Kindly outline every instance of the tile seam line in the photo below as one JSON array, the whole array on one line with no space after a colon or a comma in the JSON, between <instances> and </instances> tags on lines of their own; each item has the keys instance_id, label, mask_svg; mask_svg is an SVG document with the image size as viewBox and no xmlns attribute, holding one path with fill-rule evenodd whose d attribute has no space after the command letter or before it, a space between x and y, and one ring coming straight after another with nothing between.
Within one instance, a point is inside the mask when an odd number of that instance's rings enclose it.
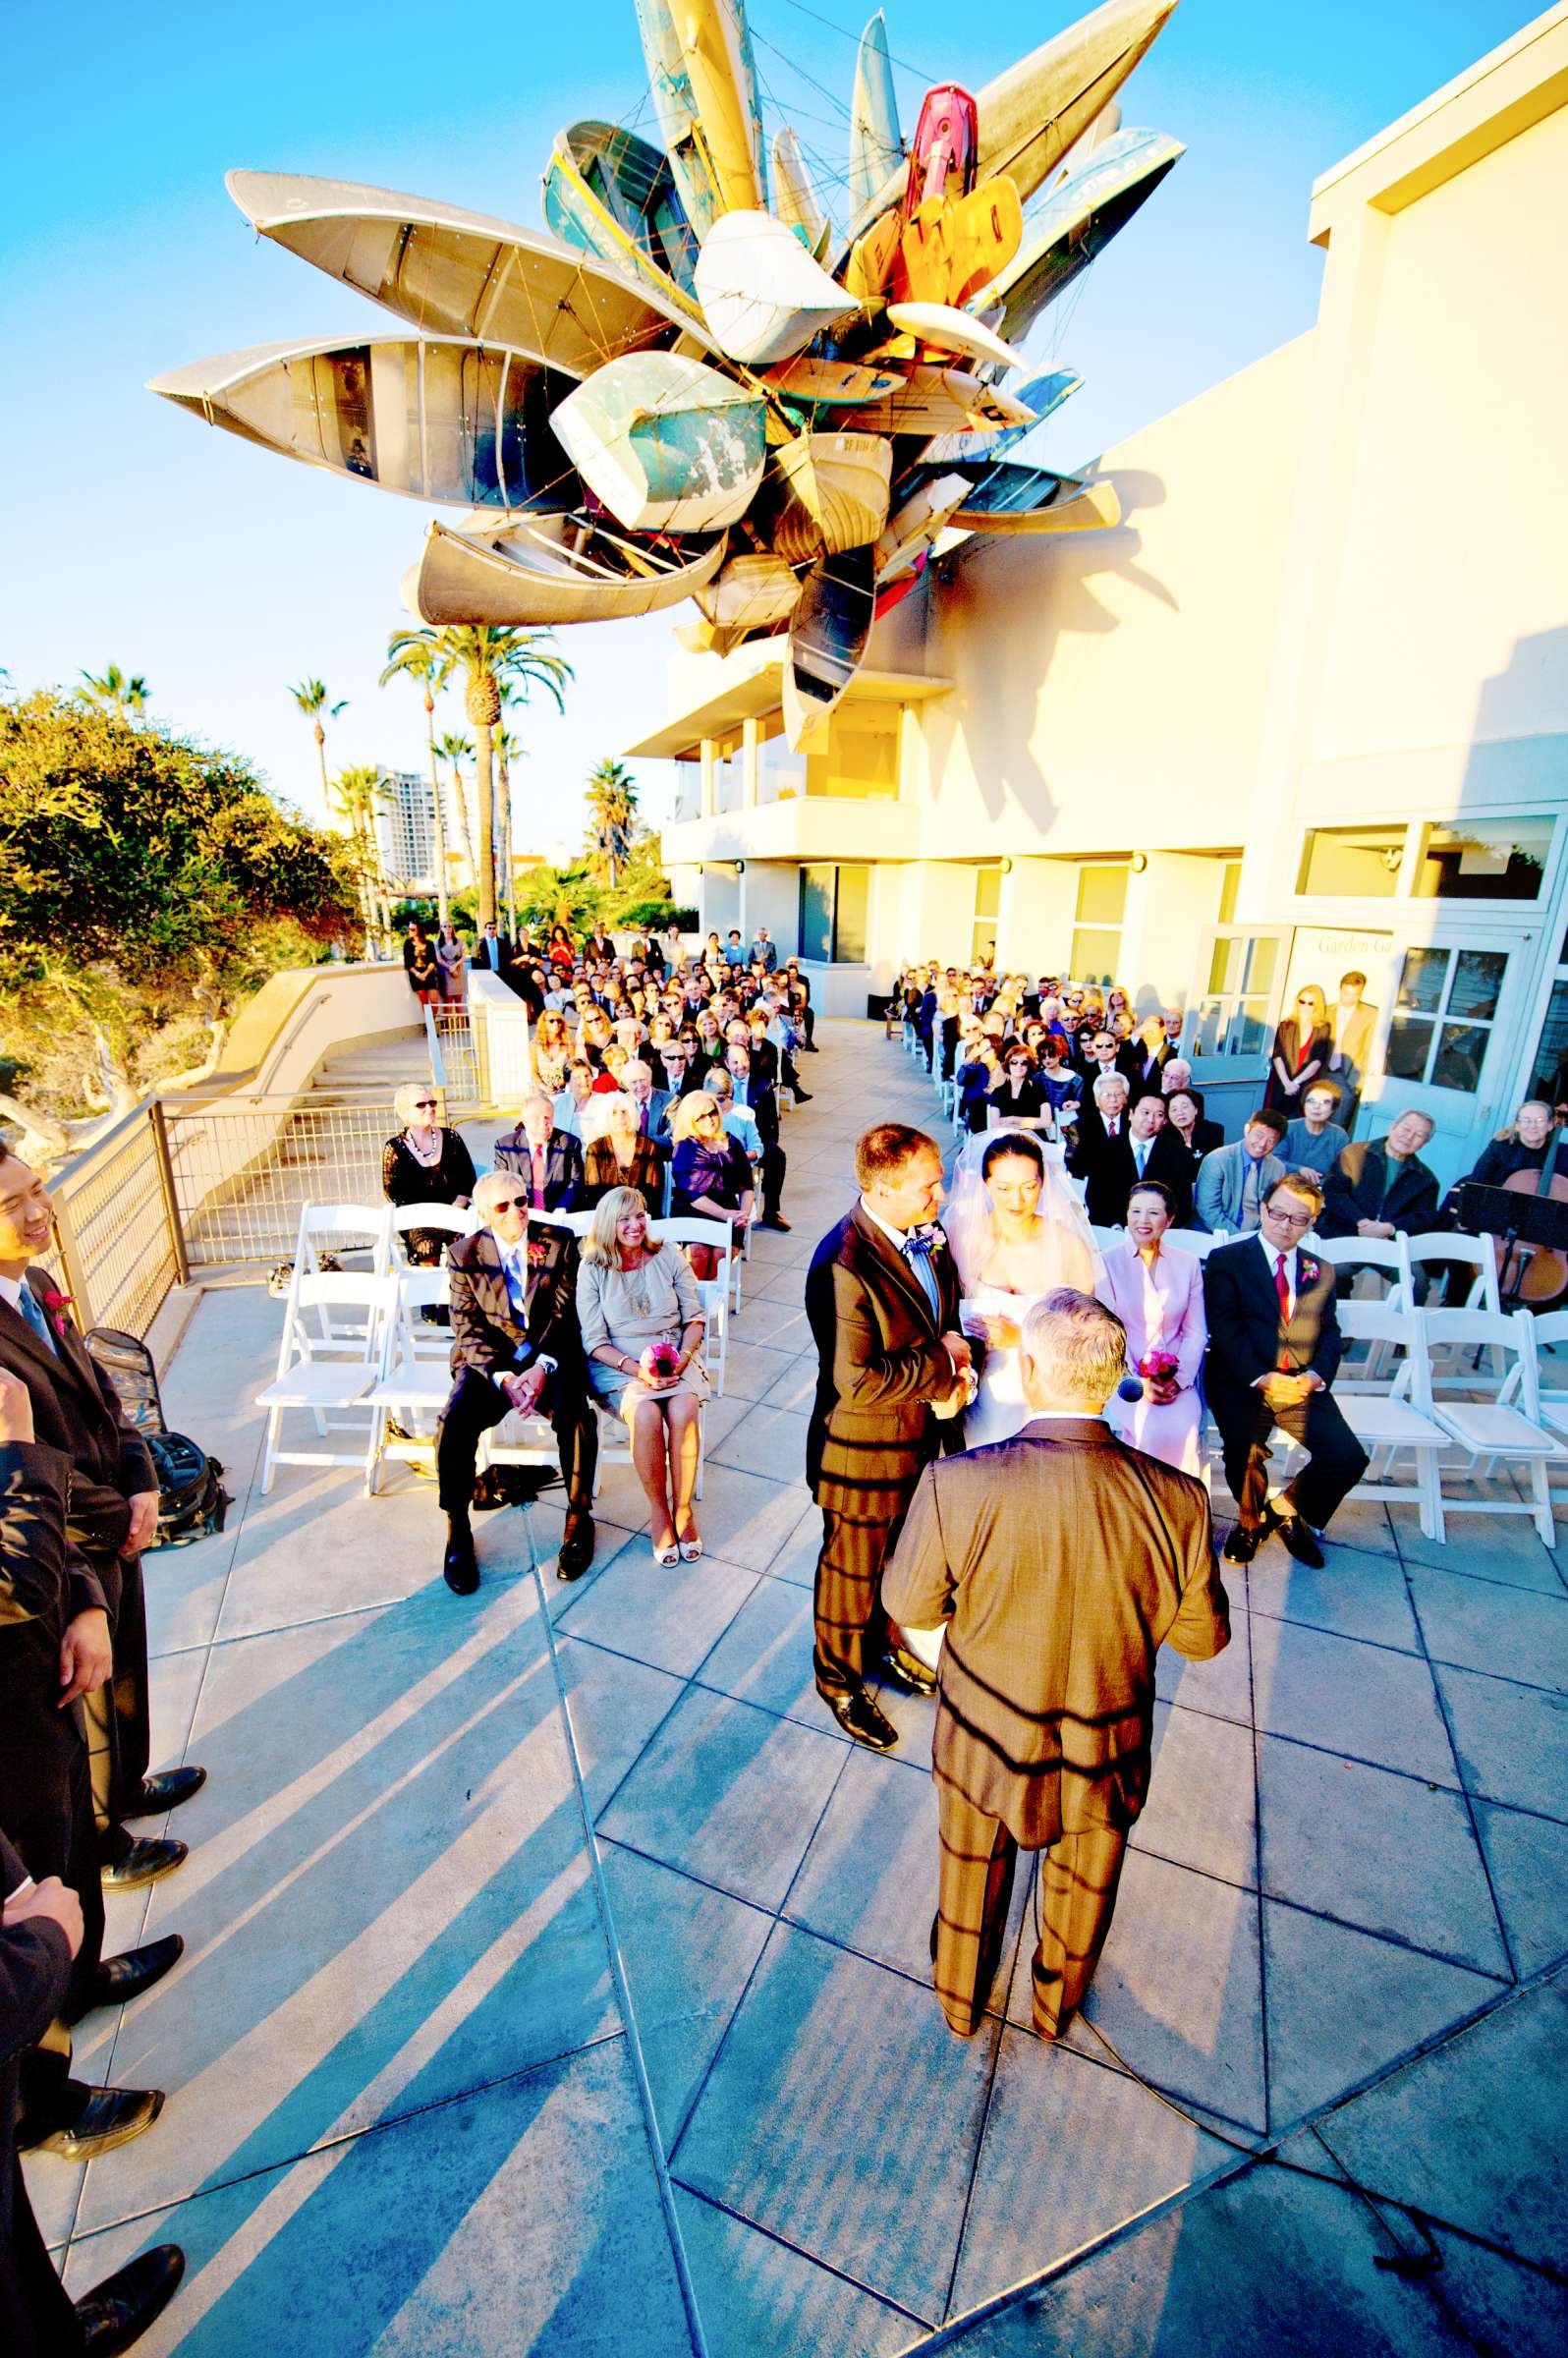
<instances>
[{"instance_id":1,"label":"tile seam line","mask_svg":"<svg viewBox=\"0 0 1568 2358\"><path fill-rule=\"evenodd\" d=\"M587 1850L628 2052L632 2066L670 2250L696 2358L712 2358L703 2330L694 2279L677 2214L668 2159L661 2140L647 2070L582 1767L576 1743L558 1650L541 1572L535 1559L530 1566L544 1626L548 1657L556 1690L559 1714L584 1829ZM531 1525L528 1532L531 1555L534 1554Z\"/></svg>"},{"instance_id":2,"label":"tile seam line","mask_svg":"<svg viewBox=\"0 0 1568 2358\"><path fill-rule=\"evenodd\" d=\"M884 2292L840 2268L779 2230L770 2227L731 2202L672 2172L672 2182L693 2199L702 2203L825 2273L839 2282L881 2304L925 2332L932 2330L928 2322L897 2296Z\"/></svg>"},{"instance_id":3,"label":"tile seam line","mask_svg":"<svg viewBox=\"0 0 1568 2358\"><path fill-rule=\"evenodd\" d=\"M1268 2132L1273 2112L1267 1937L1263 1877L1263 1805L1257 1691L1258 1676L1253 1627L1252 1567L1242 1567L1242 1607L1247 1633L1247 1668L1253 1778L1253 1817L1256 1927L1259 1978L1259 2046L1264 2135Z\"/></svg>"}]
</instances>

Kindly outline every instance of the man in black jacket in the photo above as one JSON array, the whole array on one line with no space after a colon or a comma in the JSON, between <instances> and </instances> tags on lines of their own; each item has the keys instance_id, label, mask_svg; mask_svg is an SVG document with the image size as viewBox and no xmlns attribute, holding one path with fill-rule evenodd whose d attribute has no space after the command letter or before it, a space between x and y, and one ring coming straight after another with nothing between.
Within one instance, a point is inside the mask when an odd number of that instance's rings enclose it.
<instances>
[{"instance_id":1,"label":"man in black jacket","mask_svg":"<svg viewBox=\"0 0 1568 2358\"><path fill-rule=\"evenodd\" d=\"M1353 1142L1344 1148L1326 1182L1321 1234L1331 1239L1361 1236L1387 1240L1398 1234L1422 1234L1437 1226L1439 1183L1420 1153L1434 1132L1434 1120L1415 1108L1398 1114L1383 1140Z\"/></svg>"},{"instance_id":2,"label":"man in black jacket","mask_svg":"<svg viewBox=\"0 0 1568 2358\"><path fill-rule=\"evenodd\" d=\"M591 1506L597 1452L597 1429L575 1306L576 1247L571 1231L545 1224L531 1230L524 1185L508 1171L487 1172L476 1188L475 1208L486 1225L450 1249L453 1388L438 1426L435 1450L439 1502L449 1521L443 1575L454 1594L470 1595L480 1585L470 1517L479 1438L513 1411L546 1418L554 1426L569 1506L557 1560L558 1578L576 1580L591 1562L594 1541Z\"/></svg>"},{"instance_id":3,"label":"man in black jacket","mask_svg":"<svg viewBox=\"0 0 1568 2358\"><path fill-rule=\"evenodd\" d=\"M1203 1272L1208 1342L1204 1366L1205 1394L1221 1434L1226 1481L1238 1505L1238 1520L1223 1549L1228 1561L1249 1563L1266 1538L1277 1532L1296 1560L1316 1568L1324 1563L1317 1537L1367 1470L1368 1458L1330 1395L1342 1349L1335 1306L1335 1270L1302 1249L1301 1240L1318 1217L1321 1200L1309 1174L1290 1174L1271 1184L1261 1205L1260 1231L1208 1254ZM1276 1425L1305 1446L1309 1462L1281 1494L1269 1499L1266 1473L1269 1436Z\"/></svg>"},{"instance_id":4,"label":"man in black jacket","mask_svg":"<svg viewBox=\"0 0 1568 2358\"><path fill-rule=\"evenodd\" d=\"M494 1140L493 1166L520 1179L534 1209L572 1209L577 1206L583 1187L583 1145L571 1132L555 1129L553 1100L542 1091L533 1091L522 1100L517 1127Z\"/></svg>"}]
</instances>

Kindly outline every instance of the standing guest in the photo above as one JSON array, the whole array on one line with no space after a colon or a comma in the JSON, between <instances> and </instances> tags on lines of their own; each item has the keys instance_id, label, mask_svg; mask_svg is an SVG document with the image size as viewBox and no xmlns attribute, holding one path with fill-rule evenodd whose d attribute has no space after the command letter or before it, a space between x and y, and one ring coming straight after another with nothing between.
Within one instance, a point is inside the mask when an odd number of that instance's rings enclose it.
<instances>
[{"instance_id":1,"label":"standing guest","mask_svg":"<svg viewBox=\"0 0 1568 2358\"><path fill-rule=\"evenodd\" d=\"M575 1058L567 1065L564 1089L554 1098L553 1116L556 1129L582 1138L582 1110L588 1102L593 1093L595 1075L593 1067L585 1059Z\"/></svg>"},{"instance_id":2,"label":"standing guest","mask_svg":"<svg viewBox=\"0 0 1568 2358\"><path fill-rule=\"evenodd\" d=\"M1105 1248L1095 1293L1125 1327L1132 1379L1142 1382L1142 1396L1129 1402L1117 1390L1106 1405L1110 1427L1131 1445L1185 1473L1201 1477L1203 1402L1198 1387L1206 1342L1201 1263L1193 1253L1165 1249L1162 1241L1178 1210L1170 1190L1157 1181L1141 1181L1132 1189L1127 1209L1127 1237Z\"/></svg>"},{"instance_id":3,"label":"standing guest","mask_svg":"<svg viewBox=\"0 0 1568 2358\"><path fill-rule=\"evenodd\" d=\"M1370 1065L1377 1027L1377 1007L1363 1003L1367 977L1357 969L1342 976L1330 1022L1333 1046L1327 1069L1342 1089L1338 1118L1348 1132L1353 1131L1363 1090Z\"/></svg>"},{"instance_id":4,"label":"standing guest","mask_svg":"<svg viewBox=\"0 0 1568 2358\"><path fill-rule=\"evenodd\" d=\"M738 1109L751 1112L756 1122L760 1149L759 1166L761 1207L759 1226L777 1232L789 1232L790 1224L782 1215L781 1200L788 1162L780 1142L780 1127L776 1090L764 1079L758 1077L755 1069L756 1060L749 1045L739 1036L732 1036L727 1050L727 1071L731 1096ZM714 1082L724 1077L716 1074Z\"/></svg>"},{"instance_id":5,"label":"standing guest","mask_svg":"<svg viewBox=\"0 0 1568 2358\"><path fill-rule=\"evenodd\" d=\"M1164 1187L1171 1196L1175 1220L1183 1227L1192 1224L1194 1177L1189 1152L1168 1122L1164 1097L1148 1092L1134 1102L1128 1117L1129 1146L1133 1158L1137 1183L1148 1180Z\"/></svg>"},{"instance_id":6,"label":"standing guest","mask_svg":"<svg viewBox=\"0 0 1568 2358\"><path fill-rule=\"evenodd\" d=\"M529 1194L530 1207L537 1211L578 1208L583 1200L585 1156L580 1138L555 1126L553 1099L542 1091L532 1091L522 1100L518 1122L512 1131L496 1137L493 1150L494 1168L517 1176Z\"/></svg>"},{"instance_id":7,"label":"standing guest","mask_svg":"<svg viewBox=\"0 0 1568 2358\"><path fill-rule=\"evenodd\" d=\"M660 939L665 964L667 971L678 972L684 961L684 941L680 926L672 920L663 930Z\"/></svg>"},{"instance_id":8,"label":"standing guest","mask_svg":"<svg viewBox=\"0 0 1568 2358\"><path fill-rule=\"evenodd\" d=\"M1432 1136L1436 1125L1430 1116L1413 1107L1397 1115L1383 1140L1346 1144L1328 1176L1324 1198L1321 1234L1330 1239L1357 1237L1390 1239L1397 1234L1421 1234L1436 1227L1440 1187L1435 1175L1421 1158L1421 1151Z\"/></svg>"},{"instance_id":9,"label":"standing guest","mask_svg":"<svg viewBox=\"0 0 1568 2358\"><path fill-rule=\"evenodd\" d=\"M466 945L449 918L441 924L435 944L435 956L440 972L441 993L445 1003L459 1005L465 1002L468 959Z\"/></svg>"},{"instance_id":10,"label":"standing guest","mask_svg":"<svg viewBox=\"0 0 1568 2358\"><path fill-rule=\"evenodd\" d=\"M881 1123L861 1136L855 1153L860 1203L818 1245L806 1279L806 1309L818 1356L817 1386L807 1437L807 1475L824 1521L815 1582L813 1664L817 1691L848 1735L874 1751L892 1749L898 1733L866 1687L867 1675L890 1670L897 1684L923 1693L932 1690L932 1674L892 1636L877 1594L885 1555L895 1540L916 1484L938 1444L937 1425L955 1421L969 1400L974 1354L959 1325L959 1280L935 1220L944 1197L939 1150L927 1135L900 1123ZM910 1615L914 1625L932 1626L939 1614Z\"/></svg>"},{"instance_id":11,"label":"standing guest","mask_svg":"<svg viewBox=\"0 0 1568 2358\"><path fill-rule=\"evenodd\" d=\"M1278 1150L1288 1126L1285 1115L1265 1105L1249 1116L1241 1139L1206 1152L1200 1166L1194 1196L1197 1224L1211 1232L1241 1235L1254 1233L1260 1225L1261 1205L1269 1189L1287 1172Z\"/></svg>"},{"instance_id":12,"label":"standing guest","mask_svg":"<svg viewBox=\"0 0 1568 2358\"><path fill-rule=\"evenodd\" d=\"M649 1214L657 1216L663 1199L663 1163L653 1141L640 1132L640 1107L632 1096L619 1092L601 1101L602 1128L585 1150L582 1184L578 1199L579 1207L595 1208L611 1191L638 1190Z\"/></svg>"},{"instance_id":13,"label":"standing guest","mask_svg":"<svg viewBox=\"0 0 1568 2358\"><path fill-rule=\"evenodd\" d=\"M1092 1102L1080 1116L1069 1168L1086 1183L1086 1205L1091 1222L1097 1226L1118 1226L1124 1217L1128 1193L1138 1172L1129 1139L1129 1085L1123 1074L1099 1070L1091 1092Z\"/></svg>"},{"instance_id":14,"label":"standing guest","mask_svg":"<svg viewBox=\"0 0 1568 2358\"><path fill-rule=\"evenodd\" d=\"M1177 1053L1167 1036L1163 1018L1157 1014L1145 1019L1132 1041L1132 1069L1130 1076L1135 1095L1152 1092L1163 1094L1162 1071Z\"/></svg>"},{"instance_id":15,"label":"standing guest","mask_svg":"<svg viewBox=\"0 0 1568 2358\"><path fill-rule=\"evenodd\" d=\"M769 976L776 971L778 963L777 947L770 939L766 926L759 926L750 948L750 963L755 967L759 964Z\"/></svg>"},{"instance_id":16,"label":"standing guest","mask_svg":"<svg viewBox=\"0 0 1568 2358\"><path fill-rule=\"evenodd\" d=\"M456 1243L451 1253L452 1388L437 1427L435 1453L439 1503L449 1522L442 1576L456 1595L473 1594L480 1584L470 1517L479 1438L514 1410L553 1424L569 1503L557 1560L558 1579L576 1580L590 1564L595 1541L591 1509L598 1433L575 1308L576 1245L570 1231L544 1224L531 1235L528 1199L510 1171L491 1171L476 1186L474 1204L483 1225Z\"/></svg>"},{"instance_id":17,"label":"standing guest","mask_svg":"<svg viewBox=\"0 0 1568 2358\"><path fill-rule=\"evenodd\" d=\"M988 1125L1011 1120L1039 1122L1046 1112L1046 1095L1036 1074L1035 1058L1026 1046L1014 1043L1008 1046L1000 1079L990 1090L987 1116Z\"/></svg>"},{"instance_id":18,"label":"standing guest","mask_svg":"<svg viewBox=\"0 0 1568 2358\"><path fill-rule=\"evenodd\" d=\"M809 978L799 974L792 960L789 967L790 982L789 993L792 1011L803 1039L805 1053L818 1053L814 1039L815 1011L812 1002Z\"/></svg>"},{"instance_id":19,"label":"standing guest","mask_svg":"<svg viewBox=\"0 0 1568 2358\"><path fill-rule=\"evenodd\" d=\"M1208 1339L1204 1373L1206 1398L1221 1435L1225 1476L1239 1514L1223 1551L1230 1562L1249 1563L1269 1535L1277 1532L1295 1559L1316 1569L1324 1563L1319 1539L1341 1501L1363 1477L1369 1461L1330 1394L1342 1348L1335 1306L1335 1269L1302 1250L1301 1241L1321 1211L1321 1199L1311 1176L1285 1174L1270 1185L1262 1202L1260 1232L1212 1251L1203 1266ZM1307 1464L1283 1492L1269 1497L1266 1473L1269 1436L1276 1425L1306 1448Z\"/></svg>"},{"instance_id":20,"label":"standing guest","mask_svg":"<svg viewBox=\"0 0 1568 2358\"><path fill-rule=\"evenodd\" d=\"M752 1213L754 1195L750 1163L742 1148L724 1132L721 1112L714 1098L700 1089L678 1102L672 1124L674 1148L671 1169L674 1216L708 1218L728 1223L732 1230L732 1249L739 1249ZM700 1280L714 1275L717 1248L700 1243L689 1248L692 1269Z\"/></svg>"},{"instance_id":21,"label":"standing guest","mask_svg":"<svg viewBox=\"0 0 1568 2358\"><path fill-rule=\"evenodd\" d=\"M1054 2041L1082 2002L1109 1929L1128 1833L1145 1804L1150 1774L1155 1654L1166 1639L1188 1659L1210 1659L1229 1642L1228 1603L1213 1553L1207 1497L1199 1482L1128 1447L1106 1429L1102 1414L1123 1371L1126 1340L1119 1321L1094 1299L1063 1288L1033 1307L1023 1324L1023 1374L1032 1420L1011 1441L943 1459L924 1472L881 1586L886 1612L908 1628L946 1623L931 1753L939 1815L939 1899L931 1934L934 1987L949 2028L966 2039L981 2028L1004 1942L1017 1849L1044 1850L1040 1935L1032 1965L1034 2026Z\"/></svg>"},{"instance_id":22,"label":"standing guest","mask_svg":"<svg viewBox=\"0 0 1568 2358\"><path fill-rule=\"evenodd\" d=\"M485 923L476 943L472 963L477 969L494 974L500 980L507 981L512 962L511 943L492 920Z\"/></svg>"},{"instance_id":23,"label":"standing guest","mask_svg":"<svg viewBox=\"0 0 1568 2358\"><path fill-rule=\"evenodd\" d=\"M575 950L570 933L563 925L557 924L551 929L546 952L546 963L570 975L576 963Z\"/></svg>"},{"instance_id":24,"label":"standing guest","mask_svg":"<svg viewBox=\"0 0 1568 2358\"><path fill-rule=\"evenodd\" d=\"M571 1060L571 1041L564 1016L558 1011L545 1008L539 1015L533 1028L532 1050L535 1075L539 1083L553 1097L565 1087L566 1068Z\"/></svg>"},{"instance_id":25,"label":"standing guest","mask_svg":"<svg viewBox=\"0 0 1568 2358\"><path fill-rule=\"evenodd\" d=\"M742 934L738 927L733 927L729 930L725 951L726 964L733 970L744 970L748 962Z\"/></svg>"},{"instance_id":26,"label":"standing guest","mask_svg":"<svg viewBox=\"0 0 1568 2358\"><path fill-rule=\"evenodd\" d=\"M421 1006L439 1003L441 998L441 969L434 950L418 920L410 922L403 948L403 958L410 986Z\"/></svg>"},{"instance_id":27,"label":"standing guest","mask_svg":"<svg viewBox=\"0 0 1568 2358\"><path fill-rule=\"evenodd\" d=\"M701 1357L705 1320L697 1281L679 1252L649 1237L646 1206L640 1191L613 1189L599 1202L577 1279L577 1310L595 1396L629 1428L634 1464L649 1507L649 1535L655 1561L664 1566L700 1559L703 1548L693 1506L700 1456L700 1416L709 1390Z\"/></svg>"},{"instance_id":28,"label":"standing guest","mask_svg":"<svg viewBox=\"0 0 1568 2358\"><path fill-rule=\"evenodd\" d=\"M1313 1083L1303 1097L1301 1113L1288 1124L1279 1151L1288 1168L1311 1170L1321 1186L1349 1141L1347 1132L1334 1117L1341 1092L1333 1080L1321 1079Z\"/></svg>"},{"instance_id":29,"label":"standing guest","mask_svg":"<svg viewBox=\"0 0 1568 2358\"><path fill-rule=\"evenodd\" d=\"M407 1084L396 1091L393 1107L404 1127L385 1142L383 1152L383 1192L394 1207L436 1203L467 1209L474 1195L476 1175L472 1154L457 1130L437 1123L438 1099L432 1085ZM407 1231L404 1245L411 1264L421 1266L437 1265L449 1238L444 1230L418 1228Z\"/></svg>"},{"instance_id":30,"label":"standing guest","mask_svg":"<svg viewBox=\"0 0 1568 2358\"><path fill-rule=\"evenodd\" d=\"M1283 1020L1276 1030L1264 1103L1292 1115L1300 1110L1305 1089L1327 1065L1334 1049L1324 996L1320 985L1309 982L1298 991L1293 1015Z\"/></svg>"}]
</instances>

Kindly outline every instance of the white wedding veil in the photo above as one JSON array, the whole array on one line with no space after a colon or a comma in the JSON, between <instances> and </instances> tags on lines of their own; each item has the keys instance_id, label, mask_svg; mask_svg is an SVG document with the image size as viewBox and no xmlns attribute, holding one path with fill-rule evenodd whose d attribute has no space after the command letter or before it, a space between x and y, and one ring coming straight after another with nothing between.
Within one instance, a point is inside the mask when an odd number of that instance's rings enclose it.
<instances>
[{"instance_id":1,"label":"white wedding veil","mask_svg":"<svg viewBox=\"0 0 1568 2358\"><path fill-rule=\"evenodd\" d=\"M1035 1289L1041 1294L1075 1278L1085 1252L1097 1269L1098 1254L1091 1224L1065 1170L1060 1149L1024 1124L1005 1124L971 1138L958 1157L949 1198L941 1215L965 1294L976 1292L993 1242L993 1211L981 1169L987 1153L1001 1140L1023 1143L1024 1153L1043 1159L1043 1178L1036 1211L1045 1224L1040 1241L1039 1267Z\"/></svg>"}]
</instances>

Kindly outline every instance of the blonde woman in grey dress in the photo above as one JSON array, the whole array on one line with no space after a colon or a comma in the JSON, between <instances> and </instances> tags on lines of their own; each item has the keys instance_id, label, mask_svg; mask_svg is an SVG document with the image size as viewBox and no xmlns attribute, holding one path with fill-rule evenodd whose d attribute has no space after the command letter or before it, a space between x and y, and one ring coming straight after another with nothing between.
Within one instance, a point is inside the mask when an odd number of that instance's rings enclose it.
<instances>
[{"instance_id":1,"label":"blonde woman in grey dress","mask_svg":"<svg viewBox=\"0 0 1568 2358\"><path fill-rule=\"evenodd\" d=\"M699 1457L700 1408L709 1391L701 1355L705 1322L697 1282L677 1249L649 1239L647 1207L638 1189L618 1186L602 1198L582 1250L575 1301L595 1396L628 1425L635 1468L648 1503L650 1541L657 1563L698 1560L703 1548L693 1511Z\"/></svg>"}]
</instances>

